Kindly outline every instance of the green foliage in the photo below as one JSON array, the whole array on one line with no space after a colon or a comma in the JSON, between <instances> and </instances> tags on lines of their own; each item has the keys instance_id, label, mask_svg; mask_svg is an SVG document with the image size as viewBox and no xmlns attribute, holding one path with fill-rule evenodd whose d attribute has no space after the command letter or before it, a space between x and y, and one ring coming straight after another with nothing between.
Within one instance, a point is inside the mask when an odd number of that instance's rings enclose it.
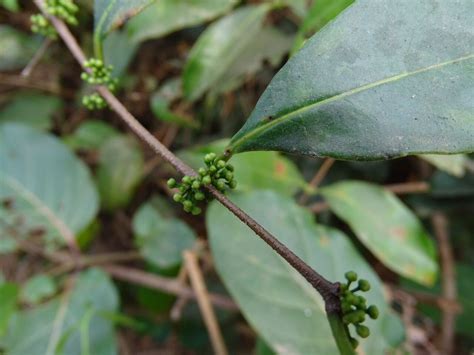
<instances>
[{"instance_id":1,"label":"green foliage","mask_svg":"<svg viewBox=\"0 0 474 355\"><path fill-rule=\"evenodd\" d=\"M146 261L161 269L167 269L175 267L181 263L181 255L184 250L192 248L196 238L195 233L182 221L172 216L163 213L163 205L164 201L154 198L141 206L134 216L133 221L133 228L135 240L140 252Z\"/></svg>"},{"instance_id":2,"label":"green foliage","mask_svg":"<svg viewBox=\"0 0 474 355\"><path fill-rule=\"evenodd\" d=\"M4 335L8 327L9 322L11 318L16 310L16 305L19 292L18 286L12 283L1 283L0 286L0 338Z\"/></svg>"},{"instance_id":3,"label":"green foliage","mask_svg":"<svg viewBox=\"0 0 474 355\"><path fill-rule=\"evenodd\" d=\"M37 33L43 36L48 37L51 39L57 39L58 35L55 29L46 17L45 17L41 14L33 14L35 15L31 15L30 19L31 23L31 30L33 33Z\"/></svg>"},{"instance_id":4,"label":"green foliage","mask_svg":"<svg viewBox=\"0 0 474 355\"><path fill-rule=\"evenodd\" d=\"M0 24L0 48L3 48L0 52L0 69L1 71L18 69L27 64L40 45L38 38L34 38L23 33L9 26Z\"/></svg>"},{"instance_id":5,"label":"green foliage","mask_svg":"<svg viewBox=\"0 0 474 355\"><path fill-rule=\"evenodd\" d=\"M36 275L27 281L23 286L21 292L21 299L25 302L31 304L36 304L46 299L55 294L57 288L54 279L49 276L45 275Z\"/></svg>"},{"instance_id":6,"label":"green foliage","mask_svg":"<svg viewBox=\"0 0 474 355\"><path fill-rule=\"evenodd\" d=\"M386 159L417 153L460 153L474 150L473 140L474 130L472 101L468 93L471 86L471 68L474 60L472 38L474 31L471 23L472 1L464 0L454 7L449 1L432 7L429 2L410 2L402 6L390 0L357 2L312 38L297 55L291 58L275 77L262 96L247 122L231 141L229 148L235 153L252 150L277 150L301 154L360 160Z\"/></svg>"},{"instance_id":7,"label":"green foliage","mask_svg":"<svg viewBox=\"0 0 474 355\"><path fill-rule=\"evenodd\" d=\"M74 133L64 138L67 145L73 149L90 150L97 150L109 139L118 136L119 132L114 128L105 122L97 120L88 120L79 126L74 132Z\"/></svg>"},{"instance_id":8,"label":"green foliage","mask_svg":"<svg viewBox=\"0 0 474 355\"><path fill-rule=\"evenodd\" d=\"M206 220L212 250L217 269L227 288L240 307L247 320L276 352L303 354L323 353L328 354L336 353L336 346L332 338L322 299L309 284L250 230L223 207L214 202L210 205ZM346 236L338 231L315 223L312 216L289 198L270 191L257 191L250 193L233 195L232 200L278 238L302 259L325 277L331 280L342 279L346 269L357 269L373 285L373 291L367 294L367 301L376 305L380 311L380 321L366 320L373 335L362 344L365 353L372 354L382 353L392 345L387 329L391 329L397 333L398 342L403 333L397 320L392 318L382 292L380 280L351 244Z\"/></svg>"},{"instance_id":9,"label":"green foliage","mask_svg":"<svg viewBox=\"0 0 474 355\"><path fill-rule=\"evenodd\" d=\"M97 193L89 172L85 164L71 153L57 138L23 125L8 123L0 124L0 207L0 219L7 223L0 224L0 235L5 239L11 238L10 227L23 238L30 235L40 237L50 245L59 244L70 238L87 226L96 214L98 206L98 200Z\"/></svg>"},{"instance_id":10,"label":"green foliage","mask_svg":"<svg viewBox=\"0 0 474 355\"><path fill-rule=\"evenodd\" d=\"M241 7L231 14L210 25L196 43L191 51L183 73L183 83L184 93L187 98L191 100L196 100L207 90L213 86L225 73L228 67L252 39L261 29L263 25L263 20L271 7L267 4L256 6L251 6ZM225 32L228 36L221 36Z\"/></svg>"},{"instance_id":11,"label":"green foliage","mask_svg":"<svg viewBox=\"0 0 474 355\"><path fill-rule=\"evenodd\" d=\"M427 285L434 283L437 274L436 251L432 240L426 232L417 217L393 194L378 186L356 181L346 181L331 185L322 189L321 192L336 215L348 223L362 243L387 266L400 274Z\"/></svg>"}]
</instances>

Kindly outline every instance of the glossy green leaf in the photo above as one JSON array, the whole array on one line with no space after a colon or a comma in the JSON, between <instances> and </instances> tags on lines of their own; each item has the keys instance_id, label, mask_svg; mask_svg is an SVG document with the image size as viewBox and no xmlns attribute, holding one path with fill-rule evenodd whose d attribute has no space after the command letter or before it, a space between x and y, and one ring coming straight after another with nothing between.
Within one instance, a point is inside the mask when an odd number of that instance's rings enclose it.
<instances>
[{"instance_id":1,"label":"glossy green leaf","mask_svg":"<svg viewBox=\"0 0 474 355\"><path fill-rule=\"evenodd\" d=\"M270 189L275 190L282 194L293 195L300 189L307 189L307 184L300 172L292 161L275 152L251 152L234 156L231 162L235 169L234 173L237 184L237 191L247 191L259 189ZM223 152L228 140L220 140L205 146L198 147L191 150L180 152L179 155L185 162L190 164L195 170L204 165L203 160L205 154L212 152L218 153Z\"/></svg>"},{"instance_id":2,"label":"glossy green leaf","mask_svg":"<svg viewBox=\"0 0 474 355\"><path fill-rule=\"evenodd\" d=\"M102 121L96 120L88 120L82 124L75 130L73 134L64 138L65 143L70 147L74 149L93 150L97 150L109 139L119 135L119 131L110 125Z\"/></svg>"},{"instance_id":3,"label":"glossy green leaf","mask_svg":"<svg viewBox=\"0 0 474 355\"><path fill-rule=\"evenodd\" d=\"M46 242L62 243L66 240L74 238L76 234L89 224L97 212L98 206L98 200L96 190L87 167L64 146L57 138L34 129L30 127L17 124L5 123L0 126L0 202L0 218L6 222L23 237L30 236L39 236ZM2 238L9 238L8 230L3 223L0 227L0 234Z\"/></svg>"},{"instance_id":4,"label":"glossy green leaf","mask_svg":"<svg viewBox=\"0 0 474 355\"><path fill-rule=\"evenodd\" d=\"M100 312L115 312L118 307L118 297L116 289L107 275L98 269L91 269L80 274L75 282L73 290L41 306L23 311L16 317L12 319L8 332L3 341L8 355L51 354L61 353L58 349L62 348L63 354L74 355L92 354L109 355L116 355L118 351L113 325L111 321L101 316ZM79 325L84 324L85 315L92 315L92 319L85 326L86 334L81 334Z\"/></svg>"},{"instance_id":5,"label":"glossy green leaf","mask_svg":"<svg viewBox=\"0 0 474 355\"><path fill-rule=\"evenodd\" d=\"M125 31L116 30L110 33L105 39L103 43L103 48L104 62L108 64L113 66L112 76L116 77L120 77L123 75L139 47L137 43L133 43Z\"/></svg>"},{"instance_id":6,"label":"glossy green leaf","mask_svg":"<svg viewBox=\"0 0 474 355\"><path fill-rule=\"evenodd\" d=\"M141 206L133 218L133 229L136 243L145 260L162 269L167 269L175 266L181 264L181 254L186 249L190 249L193 247L196 237L192 229L186 224L180 220L169 215L163 214L160 201L156 199L152 200Z\"/></svg>"},{"instance_id":7,"label":"glossy green leaf","mask_svg":"<svg viewBox=\"0 0 474 355\"><path fill-rule=\"evenodd\" d=\"M233 137L230 148L234 153L252 150L277 150L307 155L369 160L390 158L419 153L462 153L474 150L474 105L472 84L474 60L474 50L472 18L474 3L470 0L461 0L455 4L431 0L398 2L387 0L372 1L364 0L357 2L309 40L300 52L293 57L274 78L260 99L255 109L242 129Z\"/></svg>"},{"instance_id":8,"label":"glossy green leaf","mask_svg":"<svg viewBox=\"0 0 474 355\"><path fill-rule=\"evenodd\" d=\"M468 159L467 155L462 154L450 155L439 155L425 154L418 157L427 161L439 169L444 171L454 176L458 177L462 177L465 173L465 166Z\"/></svg>"},{"instance_id":9,"label":"glossy green leaf","mask_svg":"<svg viewBox=\"0 0 474 355\"><path fill-rule=\"evenodd\" d=\"M7 9L8 10L14 12L18 12L20 9L18 2L18 0L1 0L0 3L0 5Z\"/></svg>"},{"instance_id":10,"label":"glossy green leaf","mask_svg":"<svg viewBox=\"0 0 474 355\"><path fill-rule=\"evenodd\" d=\"M97 36L102 37L113 29L123 24L128 19L136 15L155 0L94 0L94 30Z\"/></svg>"},{"instance_id":11,"label":"glossy green leaf","mask_svg":"<svg viewBox=\"0 0 474 355\"><path fill-rule=\"evenodd\" d=\"M0 123L7 122L13 122L25 124L40 129L49 130L52 126L53 114L62 108L62 102L58 97L35 93L22 93L17 95L7 104L0 110Z\"/></svg>"},{"instance_id":12,"label":"glossy green leaf","mask_svg":"<svg viewBox=\"0 0 474 355\"><path fill-rule=\"evenodd\" d=\"M40 38L31 36L17 30L12 27L5 25L0 25L0 70L9 70L20 69L26 65L35 53L41 43Z\"/></svg>"},{"instance_id":13,"label":"glossy green leaf","mask_svg":"<svg viewBox=\"0 0 474 355\"><path fill-rule=\"evenodd\" d=\"M0 286L0 338L4 335L8 327L9 322L11 318L16 310L17 299L19 292L19 288L16 284L10 283L2 283Z\"/></svg>"},{"instance_id":14,"label":"glossy green leaf","mask_svg":"<svg viewBox=\"0 0 474 355\"><path fill-rule=\"evenodd\" d=\"M51 296L56 292L57 288L54 280L51 276L45 275L40 274L33 277L26 282L23 286L21 292L21 299L25 302L31 304L36 304L46 299Z\"/></svg>"},{"instance_id":15,"label":"glossy green leaf","mask_svg":"<svg viewBox=\"0 0 474 355\"><path fill-rule=\"evenodd\" d=\"M265 341L270 346L279 354L337 354L336 346L324 310L324 304L320 296L300 275L249 229L218 203L212 202L207 214L207 226L213 255L216 267L229 292L236 301L247 320ZM354 269L371 283L373 288L367 295L368 303L377 305L381 311L381 316L377 321L367 320L373 336L361 342L365 353L370 354L383 354L388 348L385 327L400 331L399 325L391 316L382 292L382 284L376 275L353 247L346 236L336 230L316 225L312 215L289 198L270 191L258 191L253 193L233 195L232 200L284 243L301 258L328 279L334 281L343 280L345 271Z\"/></svg>"},{"instance_id":16,"label":"glossy green leaf","mask_svg":"<svg viewBox=\"0 0 474 355\"><path fill-rule=\"evenodd\" d=\"M183 84L185 96L189 99L193 100L197 99L223 76L231 63L239 56L241 52L246 46L262 28L263 21L270 7L267 3L259 6L245 6L238 9L229 15L217 21L208 27L200 37L192 49L185 67L183 77Z\"/></svg>"},{"instance_id":17,"label":"glossy green leaf","mask_svg":"<svg viewBox=\"0 0 474 355\"><path fill-rule=\"evenodd\" d=\"M432 284L435 280L437 273L437 265L436 250L433 242L415 215L392 193L376 185L357 181L345 181L323 188L321 192L329 204L332 211L340 218L349 224L362 243L388 267L398 273L423 284Z\"/></svg>"},{"instance_id":18,"label":"glossy green leaf","mask_svg":"<svg viewBox=\"0 0 474 355\"><path fill-rule=\"evenodd\" d=\"M293 52L301 48L307 38L323 27L325 25L334 18L347 7L352 4L355 0L318 0L320 1L315 1L305 16L296 36Z\"/></svg>"},{"instance_id":19,"label":"glossy green leaf","mask_svg":"<svg viewBox=\"0 0 474 355\"><path fill-rule=\"evenodd\" d=\"M133 196L135 190L143 177L144 159L142 151L135 140L129 137L123 136L117 136L108 140L100 147L99 156L99 165L97 171L97 184L101 200L102 207L107 210L112 210L126 206Z\"/></svg>"},{"instance_id":20,"label":"glossy green leaf","mask_svg":"<svg viewBox=\"0 0 474 355\"><path fill-rule=\"evenodd\" d=\"M161 0L157 1L131 20L127 25L127 30L132 40L136 42L154 38L158 38L178 30L203 23L216 17L230 10L237 2L237 0Z\"/></svg>"}]
</instances>

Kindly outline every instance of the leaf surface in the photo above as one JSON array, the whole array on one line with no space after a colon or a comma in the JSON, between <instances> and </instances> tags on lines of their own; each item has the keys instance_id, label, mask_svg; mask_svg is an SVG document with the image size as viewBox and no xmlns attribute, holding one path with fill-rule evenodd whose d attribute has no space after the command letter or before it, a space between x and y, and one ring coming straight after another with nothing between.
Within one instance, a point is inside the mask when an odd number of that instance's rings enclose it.
<instances>
[{"instance_id":1,"label":"leaf surface","mask_svg":"<svg viewBox=\"0 0 474 355\"><path fill-rule=\"evenodd\" d=\"M293 57L274 78L260 99L247 122L233 138L229 148L235 153L252 150L277 150L315 156L330 156L335 158L369 160L391 158L419 153L460 153L474 151L474 88L472 84L474 69L474 27L472 21L474 1L462 0L455 4L431 0L394 2L389 0L370 1L362 0L351 6L332 22L310 39L300 52Z\"/></svg>"}]
</instances>

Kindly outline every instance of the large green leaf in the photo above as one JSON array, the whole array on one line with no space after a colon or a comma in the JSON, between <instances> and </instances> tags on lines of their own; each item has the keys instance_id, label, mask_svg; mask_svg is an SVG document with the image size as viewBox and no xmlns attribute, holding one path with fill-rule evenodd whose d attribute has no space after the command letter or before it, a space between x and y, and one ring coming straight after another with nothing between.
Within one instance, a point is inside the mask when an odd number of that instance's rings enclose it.
<instances>
[{"instance_id":1,"label":"large green leaf","mask_svg":"<svg viewBox=\"0 0 474 355\"><path fill-rule=\"evenodd\" d=\"M227 288L238 303L245 317L265 341L269 345L279 354L337 354L336 346L325 314L323 301L317 292L290 266L248 228L223 207L214 202L210 206L207 216L207 225L213 255L217 269ZM353 269L371 282L374 289L367 294L368 302L376 304L381 310L381 318L376 321L368 321L372 334L370 338L362 342L365 354L383 354L389 346L385 328L389 328L399 335L393 341L398 342L403 333L398 322L392 318L382 292L382 284L375 274L342 233L326 227L316 225L311 214L288 198L269 191L258 191L253 193L231 196L235 203L247 212L301 258L331 281L343 280L345 271Z\"/></svg>"},{"instance_id":2,"label":"large green leaf","mask_svg":"<svg viewBox=\"0 0 474 355\"><path fill-rule=\"evenodd\" d=\"M278 150L301 154L351 159L375 159L390 158L417 153L460 153L474 150L474 106L472 81L474 76L474 27L472 23L474 4L471 0L459 0L455 6L449 1L425 0L421 1L361 0L352 5L337 18L311 38L299 53L294 56L274 78L243 128L233 137L230 148L234 153L252 150Z\"/></svg>"},{"instance_id":3,"label":"large green leaf","mask_svg":"<svg viewBox=\"0 0 474 355\"><path fill-rule=\"evenodd\" d=\"M91 222L98 209L98 200L96 191L87 167L77 158L55 137L38 131L30 127L17 124L5 123L0 126L0 202L0 218L20 233L30 234L34 235L39 233L48 241L60 242L73 237ZM3 222L0 226L0 235L4 238L8 238L8 228Z\"/></svg>"},{"instance_id":4,"label":"large green leaf","mask_svg":"<svg viewBox=\"0 0 474 355\"><path fill-rule=\"evenodd\" d=\"M80 125L71 135L64 137L65 143L71 148L79 150L98 150L107 140L120 134L119 131L104 121L96 120L88 120Z\"/></svg>"},{"instance_id":5,"label":"large green leaf","mask_svg":"<svg viewBox=\"0 0 474 355\"><path fill-rule=\"evenodd\" d=\"M133 219L133 228L135 240L143 257L152 264L162 269L166 269L177 266L181 263L181 255L184 250L192 248L196 238L192 229L186 224L178 219L163 213L162 201L155 198L140 207Z\"/></svg>"},{"instance_id":6,"label":"large green leaf","mask_svg":"<svg viewBox=\"0 0 474 355\"><path fill-rule=\"evenodd\" d=\"M54 280L51 276L43 274L38 274L26 281L22 288L20 296L22 301L31 304L35 304L39 303L52 296L57 290L57 286Z\"/></svg>"},{"instance_id":7,"label":"large green leaf","mask_svg":"<svg viewBox=\"0 0 474 355\"><path fill-rule=\"evenodd\" d=\"M415 215L392 193L378 186L363 182L353 181L347 181L331 185L322 189L321 192L327 200L332 210L342 219L348 223L365 246L370 250L387 266L400 274L424 284L432 284L435 280L437 272L436 252L434 244Z\"/></svg>"},{"instance_id":8,"label":"large green leaf","mask_svg":"<svg viewBox=\"0 0 474 355\"><path fill-rule=\"evenodd\" d=\"M198 98L224 75L229 66L247 45L258 33L261 30L265 16L270 9L270 5L266 4L256 6L245 6L238 9L229 15L219 20L208 27L200 37L190 52L189 57L184 70L183 79L184 94L190 99L193 100Z\"/></svg>"},{"instance_id":9,"label":"large green leaf","mask_svg":"<svg viewBox=\"0 0 474 355\"><path fill-rule=\"evenodd\" d=\"M133 193L143 177L144 159L142 151L135 140L130 137L124 136L117 136L109 139L100 147L99 158L99 165L97 171L97 183L100 195L102 207L107 210L112 210L126 206L133 196Z\"/></svg>"},{"instance_id":10,"label":"large green leaf","mask_svg":"<svg viewBox=\"0 0 474 355\"><path fill-rule=\"evenodd\" d=\"M95 268L82 273L75 282L74 288L71 292L33 309L27 309L13 318L7 334L2 341L8 355L45 354L54 354L61 353L69 355L95 354L106 355L116 355L118 351L112 322L102 316L100 312L115 312L118 307L118 297L117 292L113 284L106 274ZM63 352L57 351L63 346Z\"/></svg>"},{"instance_id":11,"label":"large green leaf","mask_svg":"<svg viewBox=\"0 0 474 355\"><path fill-rule=\"evenodd\" d=\"M237 2L237 0L162 0L157 1L131 20L127 26L127 30L132 40L136 42L148 39L160 37L180 29L196 25L212 19L230 10Z\"/></svg>"},{"instance_id":12,"label":"large green leaf","mask_svg":"<svg viewBox=\"0 0 474 355\"><path fill-rule=\"evenodd\" d=\"M126 20L142 11L146 6L157 0L94 0L94 30L97 37L101 38L113 29L124 23Z\"/></svg>"},{"instance_id":13,"label":"large green leaf","mask_svg":"<svg viewBox=\"0 0 474 355\"><path fill-rule=\"evenodd\" d=\"M307 188L306 182L292 161L275 152L250 152L236 156L231 160L235 168L235 176L238 191L246 191L258 189L271 189L283 194L294 195L298 190ZM179 153L180 157L194 168L197 169L203 165L203 159L206 154L212 152L222 152L229 140L220 140L207 145L184 151Z\"/></svg>"},{"instance_id":14,"label":"large green leaf","mask_svg":"<svg viewBox=\"0 0 474 355\"><path fill-rule=\"evenodd\" d=\"M13 97L13 100L0 110L0 123L7 122L14 122L26 124L39 129L50 129L52 126L52 115L62 107L62 101L58 98L59 97L35 93L22 93Z\"/></svg>"},{"instance_id":15,"label":"large green leaf","mask_svg":"<svg viewBox=\"0 0 474 355\"><path fill-rule=\"evenodd\" d=\"M21 68L27 64L38 48L40 44L39 38L30 36L11 27L6 25L0 25L0 70L12 70Z\"/></svg>"}]
</instances>

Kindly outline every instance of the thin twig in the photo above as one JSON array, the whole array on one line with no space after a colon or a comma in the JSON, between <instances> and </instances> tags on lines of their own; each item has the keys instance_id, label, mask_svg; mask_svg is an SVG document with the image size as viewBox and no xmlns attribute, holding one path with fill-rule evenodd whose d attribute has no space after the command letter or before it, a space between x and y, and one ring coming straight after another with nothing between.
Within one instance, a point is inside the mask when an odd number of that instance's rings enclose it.
<instances>
[{"instance_id":1,"label":"thin twig","mask_svg":"<svg viewBox=\"0 0 474 355\"><path fill-rule=\"evenodd\" d=\"M442 213L438 212L432 216L432 222L435 234L438 241L442 270L442 292L445 299L456 302L457 296L456 278L453 255L449 239L447 220L445 216ZM456 313L450 308L442 307L442 324L441 331L442 335L441 344L441 352L448 355L453 353L455 329Z\"/></svg>"},{"instance_id":2,"label":"thin twig","mask_svg":"<svg viewBox=\"0 0 474 355\"><path fill-rule=\"evenodd\" d=\"M326 158L320 167L315 175L310 182L308 186L315 190L324 179L335 162L335 159L331 158ZM310 195L306 192L304 192L300 198L298 202L302 205L306 203L308 200Z\"/></svg>"},{"instance_id":3,"label":"thin twig","mask_svg":"<svg viewBox=\"0 0 474 355\"><path fill-rule=\"evenodd\" d=\"M119 280L124 281L162 291L163 292L180 296L185 296L196 300L196 296L191 288L185 286L180 282L175 279L160 276L153 274L130 268L116 265L104 265L101 268L113 277ZM210 294L209 297L212 303L216 306L226 310L237 311L238 307L232 300L225 296L216 294Z\"/></svg>"},{"instance_id":4,"label":"thin twig","mask_svg":"<svg viewBox=\"0 0 474 355\"><path fill-rule=\"evenodd\" d=\"M173 305L170 312L170 318L175 322L177 322L181 317L182 311L190 299L184 295L180 295ZM182 265L178 274L177 279L184 287L186 282L187 276L187 269L185 265Z\"/></svg>"},{"instance_id":5,"label":"thin twig","mask_svg":"<svg viewBox=\"0 0 474 355\"><path fill-rule=\"evenodd\" d=\"M340 304L338 296L339 283L332 283L314 270L264 228L212 186L208 186L207 189L215 198L257 234L263 240L282 257L310 283L321 295L325 301L326 309L328 313L338 313L340 309ZM170 151L145 128L139 122L106 87L101 86L96 89L110 106L129 127L132 131L155 151L159 155L183 175L196 176L196 172L177 157ZM86 58L77 42L65 24L60 20L46 13L43 8L43 1L39 0L35 0L36 4L51 22L62 39L70 51L83 68Z\"/></svg>"},{"instance_id":6,"label":"thin twig","mask_svg":"<svg viewBox=\"0 0 474 355\"><path fill-rule=\"evenodd\" d=\"M213 309L210 301L208 292L198 262L196 255L191 251L183 251L183 257L190 280L194 290L196 292L198 304L206 326L208 330L215 355L227 355L228 353L222 334Z\"/></svg>"},{"instance_id":7,"label":"thin twig","mask_svg":"<svg viewBox=\"0 0 474 355\"><path fill-rule=\"evenodd\" d=\"M42 43L41 45L32 58L25 68L22 71L20 75L25 78L30 76L31 73L36 66L42 58L44 55L47 49L51 43L51 39L49 38L45 38Z\"/></svg>"}]
</instances>

